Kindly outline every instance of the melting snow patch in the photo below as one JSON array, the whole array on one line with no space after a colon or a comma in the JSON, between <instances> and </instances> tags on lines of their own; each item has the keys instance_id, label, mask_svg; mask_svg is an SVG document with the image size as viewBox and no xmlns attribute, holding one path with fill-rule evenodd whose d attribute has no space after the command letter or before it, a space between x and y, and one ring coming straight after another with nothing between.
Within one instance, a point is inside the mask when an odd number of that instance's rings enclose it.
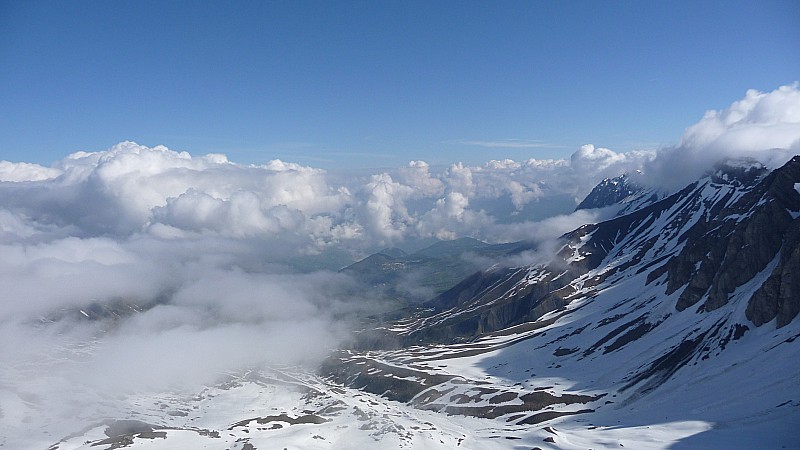
<instances>
[{"instance_id":1,"label":"melting snow patch","mask_svg":"<svg viewBox=\"0 0 800 450\"><path fill-rule=\"evenodd\" d=\"M795 219L798 217L800 217L800 211L789 211L793 219ZM794 186L795 191L797 191L800 195L800 183L795 183Z\"/></svg>"}]
</instances>

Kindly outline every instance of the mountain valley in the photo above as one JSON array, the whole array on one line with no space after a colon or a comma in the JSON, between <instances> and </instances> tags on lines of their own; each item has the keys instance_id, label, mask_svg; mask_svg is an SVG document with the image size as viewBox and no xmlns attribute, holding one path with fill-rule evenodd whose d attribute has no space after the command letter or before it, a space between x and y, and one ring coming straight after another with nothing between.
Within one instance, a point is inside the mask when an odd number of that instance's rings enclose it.
<instances>
[{"instance_id":1,"label":"mountain valley","mask_svg":"<svg viewBox=\"0 0 800 450\"><path fill-rule=\"evenodd\" d=\"M624 183L602 182L583 205L609 208L611 219L584 225L562 236L547 260L517 266L497 263L472 272L475 261L516 261L521 254L539 249L540 243L488 244L472 239L444 242L411 254L389 248L342 270L403 307L397 310L364 318L345 346L331 353L317 369L272 366L226 374L224 382L192 390L181 388L157 394L140 392L103 399L67 422L37 408L37 399L5 394L2 403L6 420L45 422L42 432L10 427L2 431L11 444L18 438L51 450L85 448L329 448L377 446L385 448L791 448L800 418L800 320L800 156L770 172L754 161L728 160L699 180L668 196ZM423 302L404 291L412 271L433 296Z\"/></svg>"}]
</instances>

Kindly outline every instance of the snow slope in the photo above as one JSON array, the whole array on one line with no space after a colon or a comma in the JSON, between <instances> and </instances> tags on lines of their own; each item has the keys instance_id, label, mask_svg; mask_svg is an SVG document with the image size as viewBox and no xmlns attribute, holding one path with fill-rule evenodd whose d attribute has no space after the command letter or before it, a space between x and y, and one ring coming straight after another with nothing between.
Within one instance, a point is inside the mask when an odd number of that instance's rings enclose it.
<instances>
[{"instance_id":1,"label":"snow slope","mask_svg":"<svg viewBox=\"0 0 800 450\"><path fill-rule=\"evenodd\" d=\"M558 260L546 265L490 270L459 285L410 318L386 328L408 346L398 350L344 353L330 371L343 383L402 400L423 409L495 419L516 425L561 424L563 438L551 444L568 449L590 430L577 425L591 422L591 430L630 429L640 435L641 427L704 426L701 436L688 440L690 448L747 448L791 444L793 426L800 424L800 349L796 341L800 334L797 316L796 274L799 197L793 188L800 178L800 158L769 175L760 167L738 164L723 167L672 196L604 223L585 226L567 235ZM672 445L660 438L646 446L661 448ZM398 379L394 384L374 382L378 377ZM757 324L761 309L769 320ZM351 369L359 364L370 369L358 372Z\"/></svg>"}]
</instances>

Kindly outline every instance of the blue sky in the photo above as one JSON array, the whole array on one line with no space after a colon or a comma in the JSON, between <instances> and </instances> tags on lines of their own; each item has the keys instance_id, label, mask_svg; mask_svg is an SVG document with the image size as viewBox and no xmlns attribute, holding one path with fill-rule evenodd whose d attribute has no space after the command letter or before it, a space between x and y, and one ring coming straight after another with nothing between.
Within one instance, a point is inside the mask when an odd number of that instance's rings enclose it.
<instances>
[{"instance_id":1,"label":"blue sky","mask_svg":"<svg viewBox=\"0 0 800 450\"><path fill-rule=\"evenodd\" d=\"M324 168L353 167L396 167L418 158L438 165L459 161L476 165L488 160L567 157L582 144L590 143L620 151L655 148L677 142L684 128L700 119L705 110L725 108L751 88L768 91L800 79L800 1L720 2L331 2L25 1L0 3L0 159L48 164L78 150L99 151L125 140L200 154L220 151L236 162L262 163L276 158Z\"/></svg>"}]
</instances>

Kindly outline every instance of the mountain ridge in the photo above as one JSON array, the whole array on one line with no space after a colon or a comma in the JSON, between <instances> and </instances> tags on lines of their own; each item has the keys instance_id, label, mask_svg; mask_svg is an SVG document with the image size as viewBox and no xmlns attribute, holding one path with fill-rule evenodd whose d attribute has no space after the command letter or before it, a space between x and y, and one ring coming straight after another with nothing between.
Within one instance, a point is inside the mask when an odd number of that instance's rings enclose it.
<instances>
[{"instance_id":1,"label":"mountain ridge","mask_svg":"<svg viewBox=\"0 0 800 450\"><path fill-rule=\"evenodd\" d=\"M561 237L562 244L549 264L505 268L497 267L474 273L420 308L412 316L386 324L382 330L402 344L393 350L345 351L328 361L323 372L338 382L411 404L418 408L483 417L501 417L520 426L572 414L609 415L632 408L647 408L647 402L666 402L674 412L677 408L664 394L687 380L710 389L733 382L728 374L751 370L760 375L765 356L779 361L798 353L794 340L800 336L798 282L800 211L800 195L793 186L800 181L800 156L770 172L761 166L725 164L680 191L634 211L597 224L587 224ZM742 386L740 396L760 408L761 414L777 419L767 400L791 406L794 417L800 416L800 402L791 399L800 389L791 368L770 382L787 390L765 392L756 386ZM482 361L496 354L502 379L492 376L484 388L479 378L464 377L464 361ZM571 389L542 385L540 378L527 376L534 373L545 377L574 376ZM708 415L733 420L732 413L719 406ZM536 391L550 399L534 405L525 400ZM736 408L739 421L753 414ZM702 392L686 388L687 399ZM745 402L732 399L728 401L740 409ZM515 354L527 355L522 361L507 355ZM725 404L719 392L713 402Z\"/></svg>"}]
</instances>

